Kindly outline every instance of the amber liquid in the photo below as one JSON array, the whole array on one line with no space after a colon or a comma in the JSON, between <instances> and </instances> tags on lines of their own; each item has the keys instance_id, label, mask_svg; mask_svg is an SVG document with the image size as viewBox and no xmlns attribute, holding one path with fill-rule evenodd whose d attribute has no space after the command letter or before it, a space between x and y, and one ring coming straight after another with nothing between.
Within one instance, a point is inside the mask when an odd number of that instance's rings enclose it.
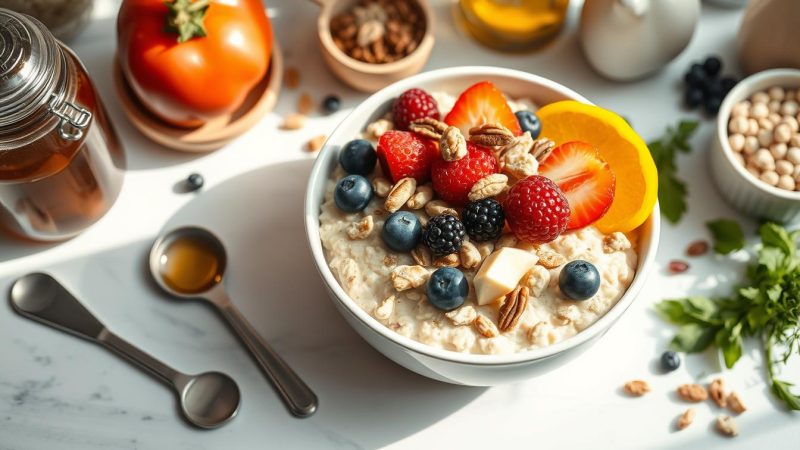
<instances>
[{"instance_id":1,"label":"amber liquid","mask_svg":"<svg viewBox=\"0 0 800 450\"><path fill-rule=\"evenodd\" d=\"M476 39L488 46L503 50L519 51L540 47L555 38L561 29L565 19L569 0L460 0L460 15L465 26Z\"/></svg>"},{"instance_id":2,"label":"amber liquid","mask_svg":"<svg viewBox=\"0 0 800 450\"><path fill-rule=\"evenodd\" d=\"M91 81L73 54L65 49L68 61L68 69L76 84L74 101L94 114L91 122L84 131L84 135L79 141L67 141L60 137L57 127L34 142L16 149L0 151L0 224L6 229L19 236L36 240L60 240L74 236L98 220L110 209L120 192L124 175L124 157L121 145L108 119Z\"/></svg>"},{"instance_id":3,"label":"amber liquid","mask_svg":"<svg viewBox=\"0 0 800 450\"><path fill-rule=\"evenodd\" d=\"M207 240L192 236L183 236L170 243L162 255L159 264L160 274L166 285L175 291L185 294L196 294L204 292L221 282L222 278L220 264L217 251Z\"/></svg>"}]
</instances>

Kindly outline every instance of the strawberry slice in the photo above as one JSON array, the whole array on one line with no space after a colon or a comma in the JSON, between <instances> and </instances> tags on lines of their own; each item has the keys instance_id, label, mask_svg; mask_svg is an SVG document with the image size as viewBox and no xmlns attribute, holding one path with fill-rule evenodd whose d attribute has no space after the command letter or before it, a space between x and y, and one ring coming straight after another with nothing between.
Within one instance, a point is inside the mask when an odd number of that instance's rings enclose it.
<instances>
[{"instance_id":1,"label":"strawberry slice","mask_svg":"<svg viewBox=\"0 0 800 450\"><path fill-rule=\"evenodd\" d=\"M507 103L504 95L494 84L488 81L482 81L470 87L460 95L452 109L443 120L446 124L460 128L466 137L470 128L487 123L501 124L511 131L515 135L522 135L522 130L515 115Z\"/></svg>"},{"instance_id":2,"label":"strawberry slice","mask_svg":"<svg viewBox=\"0 0 800 450\"><path fill-rule=\"evenodd\" d=\"M391 130L384 133L379 140L377 154L384 173L395 183L404 178L413 176L420 184L430 180L431 166L434 160L439 158L439 150L434 142L412 132Z\"/></svg>"},{"instance_id":3,"label":"strawberry slice","mask_svg":"<svg viewBox=\"0 0 800 450\"><path fill-rule=\"evenodd\" d=\"M615 191L615 177L608 164L601 156L597 148L587 143L579 141L572 141L563 144L553 150L550 156L542 162L539 168L539 173L553 180L559 187L567 198L571 211L569 223L567 229L573 230L585 227L600 219L609 209L614 199Z\"/></svg>"}]
</instances>

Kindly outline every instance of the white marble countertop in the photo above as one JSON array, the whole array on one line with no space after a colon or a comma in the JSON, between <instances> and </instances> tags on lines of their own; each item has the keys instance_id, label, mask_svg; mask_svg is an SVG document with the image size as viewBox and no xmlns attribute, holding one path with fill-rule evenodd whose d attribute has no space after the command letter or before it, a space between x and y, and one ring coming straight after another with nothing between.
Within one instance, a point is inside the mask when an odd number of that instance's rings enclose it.
<instances>
[{"instance_id":1,"label":"white marble countertop","mask_svg":"<svg viewBox=\"0 0 800 450\"><path fill-rule=\"evenodd\" d=\"M723 370L714 352L687 357L679 371L658 375L655 362L674 331L653 314L653 303L666 296L683 296L691 292L726 293L742 269L741 264L712 256L691 260L691 270L682 276L667 276L663 267L694 239L707 237L703 222L722 216L736 217L716 193L707 174L705 157L711 138L711 122L705 122L694 140L694 153L680 159L681 175L690 183L689 214L678 227L664 226L656 271L638 300L601 341L577 360L552 373L519 384L488 388L459 387L427 380L396 365L371 348L346 325L328 299L312 265L302 231L301 200L312 160L301 148L309 137L330 131L363 96L344 87L324 69L314 33L315 5L297 0L270 0L270 15L289 64L299 67L304 80L300 91L283 91L276 112L228 147L208 155L188 155L159 148L137 133L123 116L111 85L116 0L99 1L95 21L72 45L91 72L127 149L129 171L121 197L107 217L81 236L58 245L31 245L0 238L0 288L5 294L14 278L33 270L47 270L58 277L120 335L181 370L192 373L218 369L236 378L243 392L243 404L238 418L218 431L199 431L181 421L171 392L140 371L96 346L21 318L3 300L0 315L0 450L336 448L486 448L509 444L539 449L606 448L796 449L800 418L782 409L767 392L760 353L752 346L734 370ZM436 1L438 43L425 70L456 65L503 65L553 78L627 117L646 139L659 135L667 125L693 115L680 111L680 78L690 62L715 52L732 64L740 11L704 5L702 20L688 50L663 72L639 83L619 84L600 79L586 64L577 45L575 29L579 1L571 8L570 25L555 45L540 54L504 55L489 51L463 37L452 21L449 2ZM321 407L313 418L302 420L291 418L242 347L212 309L201 304L171 300L157 292L145 274L145 254L159 230L186 223L201 224L218 232L228 247L230 262L228 285L233 299L265 337L318 392ZM715 409L700 404L695 425L680 433L673 432L673 419L686 408L669 393L679 384L720 372L744 398L751 409L737 419L743 431L737 439L726 439L712 432ZM292 111L302 90L319 99L330 92L343 96L345 108L331 117L314 117L302 131L277 131L280 114ZM656 392L635 401L620 394L620 384L637 376L649 379ZM172 188L194 170L203 174L208 182L200 195L176 194ZM798 364L785 373L785 378L800 380Z\"/></svg>"}]
</instances>

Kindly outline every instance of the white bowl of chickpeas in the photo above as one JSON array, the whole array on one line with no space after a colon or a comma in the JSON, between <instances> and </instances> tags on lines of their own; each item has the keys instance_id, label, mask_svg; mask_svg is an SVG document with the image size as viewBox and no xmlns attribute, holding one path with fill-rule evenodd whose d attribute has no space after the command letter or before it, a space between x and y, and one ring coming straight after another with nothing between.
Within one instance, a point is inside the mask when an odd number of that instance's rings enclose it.
<instances>
[{"instance_id":1,"label":"white bowl of chickpeas","mask_svg":"<svg viewBox=\"0 0 800 450\"><path fill-rule=\"evenodd\" d=\"M717 131L714 147L710 153L711 173L723 197L737 209L755 219L766 219L783 223L800 221L800 70L790 69L773 69L754 74L738 83L729 93L721 105L717 120Z\"/></svg>"}]
</instances>

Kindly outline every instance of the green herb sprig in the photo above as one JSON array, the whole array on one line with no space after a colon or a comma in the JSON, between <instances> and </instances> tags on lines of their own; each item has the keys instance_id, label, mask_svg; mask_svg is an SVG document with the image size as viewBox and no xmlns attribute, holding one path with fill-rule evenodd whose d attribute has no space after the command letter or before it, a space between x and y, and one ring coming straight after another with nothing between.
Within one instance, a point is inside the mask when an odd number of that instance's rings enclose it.
<instances>
[{"instance_id":1,"label":"green herb sprig","mask_svg":"<svg viewBox=\"0 0 800 450\"><path fill-rule=\"evenodd\" d=\"M668 127L664 135L658 139L647 144L658 171L658 196L661 212L667 220L674 224L679 221L687 209L686 197L687 193L686 183L677 176L676 156L679 152L689 153L691 149L688 142L700 123L696 121L680 121L676 128Z\"/></svg>"},{"instance_id":2,"label":"green herb sprig","mask_svg":"<svg viewBox=\"0 0 800 450\"><path fill-rule=\"evenodd\" d=\"M763 342L768 378L774 395L792 410L800 410L800 397L790 391L793 384L776 378L777 364L785 365L792 355L800 354L800 253L797 248L797 241L800 236L800 230L790 232L778 225L769 222L759 228L761 243L756 249L756 262L750 265L747 272L748 285L738 289L735 295L725 298L692 297L680 299L664 300L656 305L657 311L667 320L679 326L671 345L674 349L687 352L701 352L713 344L721 350L727 368L732 368L742 355L743 338L758 338ZM717 226L711 229L726 229L719 236L734 237L721 246L721 251L733 248L730 241L738 241L738 235L742 233L737 224L734 231L729 222L724 222L724 227ZM783 354L777 357L772 354L782 348Z\"/></svg>"}]
</instances>

